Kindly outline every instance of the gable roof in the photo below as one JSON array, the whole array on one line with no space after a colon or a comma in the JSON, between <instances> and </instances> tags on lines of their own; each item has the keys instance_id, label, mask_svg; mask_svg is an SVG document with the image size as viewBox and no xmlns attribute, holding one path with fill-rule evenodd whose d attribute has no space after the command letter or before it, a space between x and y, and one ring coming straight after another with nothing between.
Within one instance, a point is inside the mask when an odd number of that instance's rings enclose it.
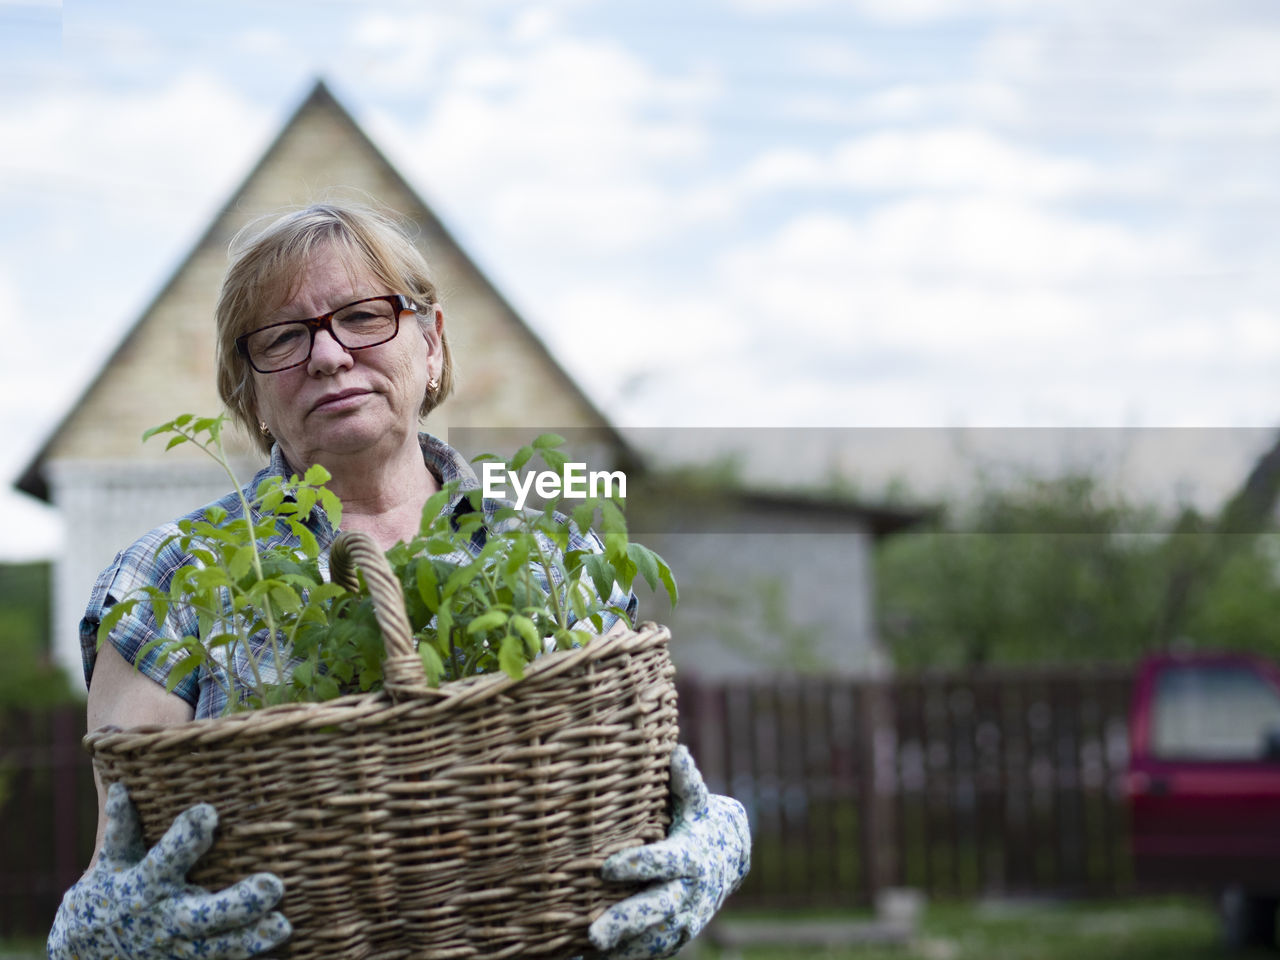
<instances>
[{"instance_id":1,"label":"gable roof","mask_svg":"<svg viewBox=\"0 0 1280 960\"><path fill-rule=\"evenodd\" d=\"M537 397L544 425L592 426L606 432L625 461L639 464L639 457L457 242L440 220L339 103L319 79L267 149L16 479L15 487L48 502L51 496L44 466L57 458L131 459L158 455L140 448L136 438L157 419L188 410L203 412L221 408L212 378L213 351L212 303L225 259L226 240L254 215L310 199L306 194L332 186L354 188L388 205L420 227L420 242L430 242L429 261L462 277L473 306L481 300L487 332L473 332L477 348L490 349L497 324L507 345L506 362L514 356L530 370L532 383L515 383L521 378L505 377L496 391L487 383L482 392L490 417L507 421L491 425L517 426L522 414L529 417L529 397ZM147 376L125 385L127 377L144 369L164 371L168 409L147 409L135 400L127 408L122 397L149 384ZM435 419L468 402L457 396L431 416ZM449 327L456 353L468 330ZM185 298L198 302L198 309L183 311L176 306ZM129 437L127 448L111 434ZM209 369L194 370L192 357Z\"/></svg>"}]
</instances>

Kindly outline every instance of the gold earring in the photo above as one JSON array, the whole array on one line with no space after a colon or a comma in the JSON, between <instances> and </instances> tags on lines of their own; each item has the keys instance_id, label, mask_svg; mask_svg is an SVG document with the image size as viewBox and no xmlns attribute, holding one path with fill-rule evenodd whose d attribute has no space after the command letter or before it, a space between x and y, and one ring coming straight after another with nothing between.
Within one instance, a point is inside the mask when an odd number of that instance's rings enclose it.
<instances>
[{"instance_id":1,"label":"gold earring","mask_svg":"<svg viewBox=\"0 0 1280 960\"><path fill-rule=\"evenodd\" d=\"M440 387L440 383L438 379L434 377L431 377L428 382L427 386L429 391L433 393L437 392Z\"/></svg>"},{"instance_id":2,"label":"gold earring","mask_svg":"<svg viewBox=\"0 0 1280 960\"><path fill-rule=\"evenodd\" d=\"M259 420L259 426L261 434L265 437L269 437L271 435L268 427L264 420Z\"/></svg>"}]
</instances>

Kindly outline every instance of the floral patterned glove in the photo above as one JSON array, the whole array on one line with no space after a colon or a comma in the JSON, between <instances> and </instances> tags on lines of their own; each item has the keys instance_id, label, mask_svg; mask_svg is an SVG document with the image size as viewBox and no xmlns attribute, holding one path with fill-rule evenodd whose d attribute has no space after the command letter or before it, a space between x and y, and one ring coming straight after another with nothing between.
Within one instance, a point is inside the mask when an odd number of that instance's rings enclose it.
<instances>
[{"instance_id":1,"label":"floral patterned glove","mask_svg":"<svg viewBox=\"0 0 1280 960\"><path fill-rule=\"evenodd\" d=\"M735 890L749 869L751 841L744 807L732 798L710 794L686 747L677 746L671 759L671 787L674 799L673 825L666 840L620 852L606 860L601 870L605 880L655 882L652 887L606 910L588 929L589 940L610 960L637 960L670 956L702 930L729 894Z\"/></svg>"},{"instance_id":2,"label":"floral patterned glove","mask_svg":"<svg viewBox=\"0 0 1280 960\"><path fill-rule=\"evenodd\" d=\"M200 804L183 811L156 846L146 852L137 812L121 782L109 787L106 811L108 821L99 861L64 896L47 943L49 960L166 960L170 958L213 960L237 960L263 953L287 939L292 928L281 914L269 912L285 892L282 881L270 873L255 874L215 894L185 882L185 875L211 844L218 817L212 805Z\"/></svg>"}]
</instances>

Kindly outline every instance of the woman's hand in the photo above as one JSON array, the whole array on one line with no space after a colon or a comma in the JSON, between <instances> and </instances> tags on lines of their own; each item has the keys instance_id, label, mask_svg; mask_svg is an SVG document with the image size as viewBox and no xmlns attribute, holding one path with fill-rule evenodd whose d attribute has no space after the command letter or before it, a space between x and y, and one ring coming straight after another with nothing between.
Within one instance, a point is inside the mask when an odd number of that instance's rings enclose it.
<instances>
[{"instance_id":1,"label":"woman's hand","mask_svg":"<svg viewBox=\"0 0 1280 960\"><path fill-rule=\"evenodd\" d=\"M589 939L610 960L668 957L699 933L749 870L751 841L744 807L732 798L709 794L687 748L678 745L671 757L671 785L674 801L673 825L666 840L620 852L607 859L602 868L604 879L622 881L652 881L655 885L605 911L589 928Z\"/></svg>"},{"instance_id":2,"label":"woman's hand","mask_svg":"<svg viewBox=\"0 0 1280 960\"><path fill-rule=\"evenodd\" d=\"M122 783L114 783L107 792L105 837L95 865L65 894L47 944L50 960L157 960L199 958L203 960L237 960L261 954L286 940L293 931L282 914L270 911L284 893L283 882L272 873L255 874L215 894L185 882L185 875L211 844L218 817L212 805L200 804L181 812L163 838L149 851L145 851L138 815Z\"/></svg>"}]
</instances>

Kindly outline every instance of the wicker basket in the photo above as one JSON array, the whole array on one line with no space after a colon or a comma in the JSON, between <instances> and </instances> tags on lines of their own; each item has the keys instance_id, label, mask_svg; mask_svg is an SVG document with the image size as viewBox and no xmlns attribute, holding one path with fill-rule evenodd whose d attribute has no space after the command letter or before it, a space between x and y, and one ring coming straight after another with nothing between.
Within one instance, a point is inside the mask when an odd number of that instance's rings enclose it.
<instances>
[{"instance_id":1,"label":"wicker basket","mask_svg":"<svg viewBox=\"0 0 1280 960\"><path fill-rule=\"evenodd\" d=\"M589 950L585 928L606 907L634 890L599 879L599 866L609 854L666 835L668 762L677 738L676 701L665 628L654 625L537 659L518 683L501 674L474 677L429 690L412 646L399 585L371 539L347 533L335 543L331 558L334 578L351 584L357 562L372 592L387 646L386 691L313 704L293 704L165 727L102 728L84 739L103 782L124 781L140 813L148 845L157 841L179 812L198 801L215 804L221 818L215 844L190 873L190 881L215 890L262 869L279 874L287 888L281 909L294 927L292 939L272 956L300 958L435 958L569 956Z\"/></svg>"}]
</instances>

